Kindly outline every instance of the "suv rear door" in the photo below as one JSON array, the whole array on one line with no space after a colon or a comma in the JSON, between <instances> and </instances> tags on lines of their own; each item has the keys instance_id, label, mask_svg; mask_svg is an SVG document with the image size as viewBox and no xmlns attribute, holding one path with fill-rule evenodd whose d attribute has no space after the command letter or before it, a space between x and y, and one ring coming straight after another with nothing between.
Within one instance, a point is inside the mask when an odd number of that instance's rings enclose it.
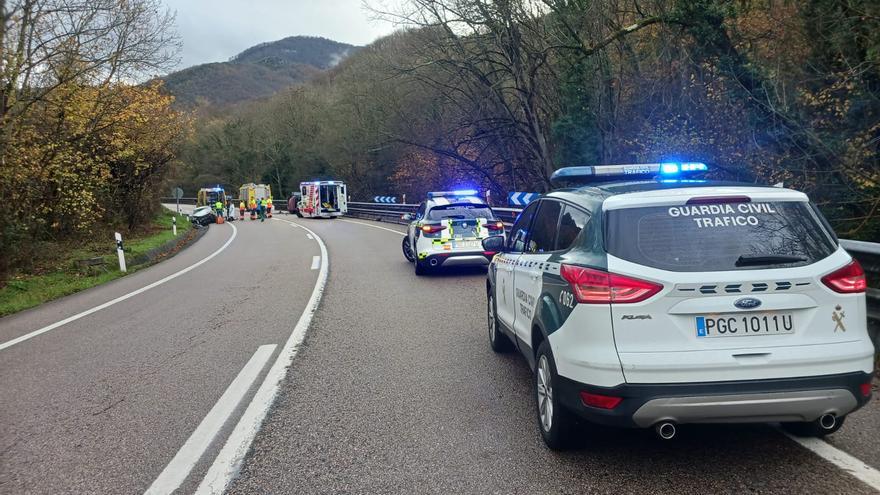
<instances>
[{"instance_id":1,"label":"suv rear door","mask_svg":"<svg viewBox=\"0 0 880 495\"><path fill-rule=\"evenodd\" d=\"M803 194L792 191L752 188L724 190L695 188L663 191L663 195L639 193L612 197L604 203L608 271L663 284L662 292L638 304L611 304L615 341L627 382L637 383L705 382L821 375L856 371L861 367L870 372L871 350L864 345L867 338L864 294L837 294L822 282L822 277L848 264L852 259L839 247Z\"/></svg>"}]
</instances>

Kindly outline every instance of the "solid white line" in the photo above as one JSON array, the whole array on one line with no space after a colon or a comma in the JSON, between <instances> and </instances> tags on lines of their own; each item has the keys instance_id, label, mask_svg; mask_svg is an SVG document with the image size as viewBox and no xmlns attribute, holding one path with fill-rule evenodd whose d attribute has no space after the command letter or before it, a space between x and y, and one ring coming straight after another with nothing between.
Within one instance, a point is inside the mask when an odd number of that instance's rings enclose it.
<instances>
[{"instance_id":1,"label":"solid white line","mask_svg":"<svg viewBox=\"0 0 880 495\"><path fill-rule=\"evenodd\" d=\"M319 256L313 256L311 267L312 270L315 270L319 268L321 260Z\"/></svg>"},{"instance_id":2,"label":"solid white line","mask_svg":"<svg viewBox=\"0 0 880 495\"><path fill-rule=\"evenodd\" d=\"M326 246L320 236L306 227L284 220L279 220L303 229L312 234L319 245L321 256L321 267L311 296L305 309L287 341L284 345L253 398L197 489L195 494L222 494L230 482L237 473L246 454L276 397L287 370L296 354L320 302L328 277L329 264Z\"/></svg>"},{"instance_id":3,"label":"solid white line","mask_svg":"<svg viewBox=\"0 0 880 495\"><path fill-rule=\"evenodd\" d=\"M208 448L220 430L247 394L272 355L277 344L260 345L253 355L174 457L147 490L145 494L170 494L179 488Z\"/></svg>"},{"instance_id":4,"label":"solid white line","mask_svg":"<svg viewBox=\"0 0 880 495\"><path fill-rule=\"evenodd\" d=\"M233 224L229 223L227 225L231 226L233 230L231 237L217 250L205 258L188 267L141 288L72 316L1 344L0 345L0 351L62 326L128 299L180 276L198 267L207 262L219 254L227 248L235 238L237 234L237 229Z\"/></svg>"},{"instance_id":5,"label":"solid white line","mask_svg":"<svg viewBox=\"0 0 880 495\"><path fill-rule=\"evenodd\" d=\"M311 240L313 240L314 239L312 235L311 234L307 234L307 238Z\"/></svg>"},{"instance_id":6,"label":"solid white line","mask_svg":"<svg viewBox=\"0 0 880 495\"><path fill-rule=\"evenodd\" d=\"M783 432L787 436L794 441L866 484L875 490L880 491L880 471L869 466L862 461L838 449L821 439L815 438L802 438Z\"/></svg>"},{"instance_id":7,"label":"solid white line","mask_svg":"<svg viewBox=\"0 0 880 495\"><path fill-rule=\"evenodd\" d=\"M349 220L343 219L336 219L339 221L366 226L387 231L403 236L406 236L407 234L396 230L384 227L374 225L366 223Z\"/></svg>"}]
</instances>

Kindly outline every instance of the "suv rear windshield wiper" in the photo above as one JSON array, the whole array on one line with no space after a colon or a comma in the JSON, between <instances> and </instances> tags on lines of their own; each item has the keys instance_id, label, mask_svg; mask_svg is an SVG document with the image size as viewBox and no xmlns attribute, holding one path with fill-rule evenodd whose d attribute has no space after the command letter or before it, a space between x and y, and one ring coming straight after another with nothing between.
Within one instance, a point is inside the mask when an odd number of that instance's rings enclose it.
<instances>
[{"instance_id":1,"label":"suv rear windshield wiper","mask_svg":"<svg viewBox=\"0 0 880 495\"><path fill-rule=\"evenodd\" d=\"M790 263L807 261L807 258L803 256L793 255L742 255L735 261L735 266L739 267L744 266L769 265L783 263Z\"/></svg>"}]
</instances>

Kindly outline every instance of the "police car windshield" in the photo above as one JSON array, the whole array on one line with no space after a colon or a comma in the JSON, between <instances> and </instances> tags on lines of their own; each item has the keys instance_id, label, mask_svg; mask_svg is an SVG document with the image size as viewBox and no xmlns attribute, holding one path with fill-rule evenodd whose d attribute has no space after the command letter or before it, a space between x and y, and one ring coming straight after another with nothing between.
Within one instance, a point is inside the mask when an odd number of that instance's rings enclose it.
<instances>
[{"instance_id":1,"label":"police car windshield","mask_svg":"<svg viewBox=\"0 0 880 495\"><path fill-rule=\"evenodd\" d=\"M731 203L631 208L609 211L607 215L606 248L609 254L636 263L661 269L680 272L737 270L800 266L815 262L832 254L836 248L834 241L807 202L745 202Z\"/></svg>"},{"instance_id":2,"label":"police car windshield","mask_svg":"<svg viewBox=\"0 0 880 495\"><path fill-rule=\"evenodd\" d=\"M474 219L479 218L490 219L494 219L494 215L489 207L484 205L464 203L452 204L432 207L427 216L428 220L461 219Z\"/></svg>"}]
</instances>

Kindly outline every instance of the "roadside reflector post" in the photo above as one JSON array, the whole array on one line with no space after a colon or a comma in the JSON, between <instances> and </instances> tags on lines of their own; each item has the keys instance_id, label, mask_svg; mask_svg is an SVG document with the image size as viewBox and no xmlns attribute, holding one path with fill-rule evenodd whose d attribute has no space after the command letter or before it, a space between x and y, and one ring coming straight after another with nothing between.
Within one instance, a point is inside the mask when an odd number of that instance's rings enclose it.
<instances>
[{"instance_id":1,"label":"roadside reflector post","mask_svg":"<svg viewBox=\"0 0 880 495\"><path fill-rule=\"evenodd\" d=\"M402 203L405 204L406 204L406 194L404 194L406 193L402 194Z\"/></svg>"},{"instance_id":2,"label":"roadside reflector post","mask_svg":"<svg viewBox=\"0 0 880 495\"><path fill-rule=\"evenodd\" d=\"M173 216L172 219L172 227L173 235L176 236L177 236L177 229L176 220L176 216Z\"/></svg>"},{"instance_id":3,"label":"roadside reflector post","mask_svg":"<svg viewBox=\"0 0 880 495\"><path fill-rule=\"evenodd\" d=\"M123 242L122 237L120 233L116 232L115 237L120 270L122 272L127 272L125 258L123 248Z\"/></svg>"}]
</instances>

